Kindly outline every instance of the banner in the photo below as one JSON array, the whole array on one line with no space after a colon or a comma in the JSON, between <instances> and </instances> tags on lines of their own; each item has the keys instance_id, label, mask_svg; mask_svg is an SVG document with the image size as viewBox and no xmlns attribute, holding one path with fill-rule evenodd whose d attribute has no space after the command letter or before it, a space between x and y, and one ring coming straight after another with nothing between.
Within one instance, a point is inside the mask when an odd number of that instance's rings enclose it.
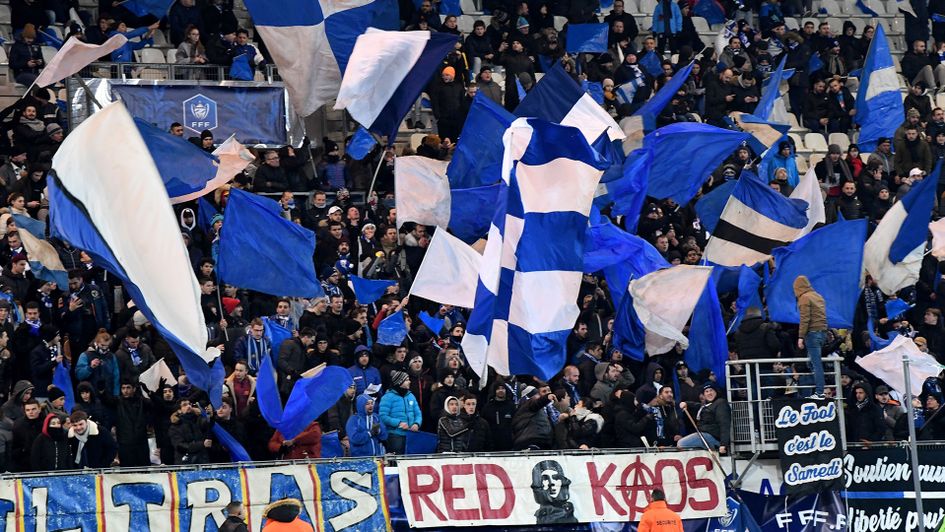
<instances>
[{"instance_id":1,"label":"banner","mask_svg":"<svg viewBox=\"0 0 945 532\"><path fill-rule=\"evenodd\" d=\"M411 460L405 456L398 464L402 503L411 527L543 525L577 523L638 521L647 505L649 493L656 487L665 491L667 506L687 519L726 515L726 498L723 474L706 451L684 452L587 456L475 457Z\"/></svg>"},{"instance_id":2,"label":"banner","mask_svg":"<svg viewBox=\"0 0 945 532\"><path fill-rule=\"evenodd\" d=\"M826 400L804 399L774 400L775 427L786 493L790 495L803 495L842 488L843 478L841 429L836 402Z\"/></svg>"},{"instance_id":3,"label":"banner","mask_svg":"<svg viewBox=\"0 0 945 532\"><path fill-rule=\"evenodd\" d=\"M259 144L282 145L287 143L285 91L283 87L246 87L166 84L127 85L112 82L110 86L111 99L120 98L132 115L167 131L172 123L179 122L185 126L184 137L198 136L204 130L210 130L218 144L234 133L241 144Z\"/></svg>"},{"instance_id":4,"label":"banner","mask_svg":"<svg viewBox=\"0 0 945 532\"><path fill-rule=\"evenodd\" d=\"M225 506L232 501L241 501L245 504L249 530L261 530L263 510L270 502L285 498L295 498L303 502L302 519L313 524L318 531L391 530L385 497L383 466L374 460L346 460L341 462L252 468L232 467L159 473L133 473L83 474L34 477L0 481L0 523L5 531L30 532L62 530L105 530L119 532L179 532L217 530L225 519Z\"/></svg>"}]
</instances>

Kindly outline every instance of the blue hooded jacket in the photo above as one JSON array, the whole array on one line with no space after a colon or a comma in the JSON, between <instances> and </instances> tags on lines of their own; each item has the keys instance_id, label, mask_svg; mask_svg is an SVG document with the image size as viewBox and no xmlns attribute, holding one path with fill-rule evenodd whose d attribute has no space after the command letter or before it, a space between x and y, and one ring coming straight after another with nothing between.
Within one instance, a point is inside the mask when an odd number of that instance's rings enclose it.
<instances>
[{"instance_id":1,"label":"blue hooded jacket","mask_svg":"<svg viewBox=\"0 0 945 532\"><path fill-rule=\"evenodd\" d=\"M377 414L366 414L366 406L369 401L373 401L372 397L362 394L356 398L356 414L350 417L346 425L346 433L349 440L351 456L379 456L384 454L385 450L382 442L387 440L387 431ZM372 429L375 425L379 427L379 432L376 437L372 435Z\"/></svg>"}]
</instances>

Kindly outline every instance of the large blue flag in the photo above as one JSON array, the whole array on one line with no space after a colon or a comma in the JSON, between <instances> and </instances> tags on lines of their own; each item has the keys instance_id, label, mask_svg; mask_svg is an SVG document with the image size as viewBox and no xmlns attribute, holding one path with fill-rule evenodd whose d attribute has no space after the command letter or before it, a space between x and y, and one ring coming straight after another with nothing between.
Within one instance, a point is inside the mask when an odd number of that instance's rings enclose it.
<instances>
[{"instance_id":1,"label":"large blue flag","mask_svg":"<svg viewBox=\"0 0 945 532\"><path fill-rule=\"evenodd\" d=\"M891 262L896 263L901 261L918 247L924 244L928 237L928 226L935 203L937 185L942 165L940 160L931 174L914 184L901 201L901 206L906 210L906 215L901 224L898 234L890 247L889 258Z\"/></svg>"},{"instance_id":2,"label":"large blue flag","mask_svg":"<svg viewBox=\"0 0 945 532\"><path fill-rule=\"evenodd\" d=\"M281 432L285 439L293 439L329 408L337 402L352 383L352 378L345 368L338 366L327 366L318 371L312 376L306 374L294 384L284 409L279 394L273 362L269 356L265 356L258 373L256 390L260 411L263 417L271 427Z\"/></svg>"},{"instance_id":3,"label":"large blue flag","mask_svg":"<svg viewBox=\"0 0 945 532\"><path fill-rule=\"evenodd\" d=\"M649 176L647 194L658 199L671 198L679 204L684 205L694 197L713 170L739 146L750 137L748 133L724 129L701 123L674 123L659 129L644 137L644 148L653 152ZM679 158L681 153L690 154L684 158Z\"/></svg>"},{"instance_id":4,"label":"large blue flag","mask_svg":"<svg viewBox=\"0 0 945 532\"><path fill-rule=\"evenodd\" d=\"M358 303L362 305L369 305L375 302L386 293L388 288L397 284L394 280L376 280L359 277L355 275L350 275L348 277Z\"/></svg>"},{"instance_id":5,"label":"large blue flag","mask_svg":"<svg viewBox=\"0 0 945 532\"><path fill-rule=\"evenodd\" d=\"M874 37L871 42L863 68L855 106L856 110L855 122L861 126L858 144L863 153L873 152L880 137L892 138L904 115L902 98L900 94L899 80L882 24L877 24Z\"/></svg>"},{"instance_id":6,"label":"large blue flag","mask_svg":"<svg viewBox=\"0 0 945 532\"><path fill-rule=\"evenodd\" d=\"M272 200L232 188L224 214L224 223L219 244L218 273L225 282L237 286L279 296L315 297L324 294L316 274L312 258L315 246L315 236L313 232L281 217L278 204Z\"/></svg>"},{"instance_id":7,"label":"large blue flag","mask_svg":"<svg viewBox=\"0 0 945 532\"><path fill-rule=\"evenodd\" d=\"M640 361L645 359L645 329L634 308L632 298L627 293L616 307L616 313L613 326L613 344L616 349L629 358Z\"/></svg>"},{"instance_id":8,"label":"large blue flag","mask_svg":"<svg viewBox=\"0 0 945 532\"><path fill-rule=\"evenodd\" d=\"M567 53L585 53L606 52L608 49L608 24L604 23L594 23L590 24L569 24L567 32L566 47Z\"/></svg>"},{"instance_id":9,"label":"large blue flag","mask_svg":"<svg viewBox=\"0 0 945 532\"><path fill-rule=\"evenodd\" d=\"M65 400L64 407L65 412L71 412L75 404L73 387L68 362L64 361L58 363L54 369L52 383L63 391Z\"/></svg>"},{"instance_id":10,"label":"large blue flag","mask_svg":"<svg viewBox=\"0 0 945 532\"><path fill-rule=\"evenodd\" d=\"M604 271L615 307L620 307L619 303L627 294L628 283L632 277L640 277L661 268L671 266L648 241L625 231L603 219L602 223L589 226L585 231L584 270L587 274Z\"/></svg>"},{"instance_id":11,"label":"large blue flag","mask_svg":"<svg viewBox=\"0 0 945 532\"><path fill-rule=\"evenodd\" d=\"M656 129L656 118L676 94L679 89L685 82L688 78L693 68L694 62L690 62L688 65L676 72L669 82L664 85L659 91L634 113L635 116L641 116L643 119L644 130L648 132Z\"/></svg>"},{"instance_id":12,"label":"large blue flag","mask_svg":"<svg viewBox=\"0 0 945 532\"><path fill-rule=\"evenodd\" d=\"M723 210L737 183L737 180L732 180L724 183L713 189L696 202L695 209L701 224L707 232L712 233L714 230L719 220Z\"/></svg>"},{"instance_id":13,"label":"large blue flag","mask_svg":"<svg viewBox=\"0 0 945 532\"><path fill-rule=\"evenodd\" d=\"M465 189L497 183L501 179L502 143L502 135L516 117L481 92L474 98L447 170L451 188Z\"/></svg>"},{"instance_id":14,"label":"large blue flag","mask_svg":"<svg viewBox=\"0 0 945 532\"><path fill-rule=\"evenodd\" d=\"M725 11L721 4L716 0L697 0L693 7L693 15L703 17L710 24L720 24L726 21Z\"/></svg>"},{"instance_id":15,"label":"large blue flag","mask_svg":"<svg viewBox=\"0 0 945 532\"><path fill-rule=\"evenodd\" d=\"M136 15L140 17L147 15L152 15L159 18L163 18L167 13L174 0L128 0L121 5Z\"/></svg>"},{"instance_id":16,"label":"large blue flag","mask_svg":"<svg viewBox=\"0 0 945 532\"><path fill-rule=\"evenodd\" d=\"M739 270L738 283L738 296L736 302L736 314L729 328L730 331L738 326L748 308L753 307L761 310L763 306L759 293L759 289L762 279L753 269L746 265L742 265Z\"/></svg>"},{"instance_id":17,"label":"large blue flag","mask_svg":"<svg viewBox=\"0 0 945 532\"><path fill-rule=\"evenodd\" d=\"M721 312L721 308L715 283L710 277L697 304L694 309L688 335L689 345L684 354L685 362L692 372L696 372L708 369L714 372L719 382L724 382L725 376L725 363L728 359L728 346L726 338L726 328Z\"/></svg>"},{"instance_id":18,"label":"large blue flag","mask_svg":"<svg viewBox=\"0 0 945 532\"><path fill-rule=\"evenodd\" d=\"M269 340L272 352L277 358L281 345L283 342L291 339L293 335L291 330L273 321L267 317L263 317L262 319L264 326L264 336Z\"/></svg>"},{"instance_id":19,"label":"large blue flag","mask_svg":"<svg viewBox=\"0 0 945 532\"><path fill-rule=\"evenodd\" d=\"M489 211L493 209L498 198L500 188L498 184L465 189L451 189L451 204L450 217L448 225L451 233L465 242L472 243L487 234L491 223Z\"/></svg>"},{"instance_id":20,"label":"large blue flag","mask_svg":"<svg viewBox=\"0 0 945 532\"><path fill-rule=\"evenodd\" d=\"M135 123L151 154L164 181L169 197L173 200L179 197L184 197L204 190L208 182L216 176L216 168L219 163L219 158L203 150L181 137L175 136L136 117Z\"/></svg>"},{"instance_id":21,"label":"large blue flag","mask_svg":"<svg viewBox=\"0 0 945 532\"><path fill-rule=\"evenodd\" d=\"M651 151L642 149L632 151L619 166L621 174L617 179L602 184L600 188L605 191L604 200L613 200L612 214L616 216L627 216L626 225L628 231L635 232L641 211L647 195L647 185L653 155ZM609 177L613 174L605 172L605 177ZM594 204L598 205L597 197ZM618 167L615 163L612 167Z\"/></svg>"},{"instance_id":22,"label":"large blue flag","mask_svg":"<svg viewBox=\"0 0 945 532\"><path fill-rule=\"evenodd\" d=\"M867 220L860 219L835 223L817 229L787 246L772 250L776 268L764 289L770 317L774 322L797 323L799 319L793 287L794 280L800 275L806 275L812 286L825 299L827 323L829 327L846 328L852 327L855 309L860 293L859 283L862 269L863 247L866 236Z\"/></svg>"},{"instance_id":23,"label":"large blue flag","mask_svg":"<svg viewBox=\"0 0 945 532\"><path fill-rule=\"evenodd\" d=\"M198 201L197 215L196 219L197 227L208 233L212 227L212 220L215 215L219 214L219 211L208 201L202 197Z\"/></svg>"},{"instance_id":24,"label":"large blue flag","mask_svg":"<svg viewBox=\"0 0 945 532\"><path fill-rule=\"evenodd\" d=\"M761 97L754 111L754 115L764 120L769 119L776 100L780 95L780 84L785 75L784 68L788 54L784 55L775 71L770 76L763 87Z\"/></svg>"},{"instance_id":25,"label":"large blue flag","mask_svg":"<svg viewBox=\"0 0 945 532\"><path fill-rule=\"evenodd\" d=\"M56 283L60 290L65 290L68 286L68 275L55 248L45 239L46 224L25 215L12 214L19 232L21 242L27 254L31 270L36 278Z\"/></svg>"}]
</instances>

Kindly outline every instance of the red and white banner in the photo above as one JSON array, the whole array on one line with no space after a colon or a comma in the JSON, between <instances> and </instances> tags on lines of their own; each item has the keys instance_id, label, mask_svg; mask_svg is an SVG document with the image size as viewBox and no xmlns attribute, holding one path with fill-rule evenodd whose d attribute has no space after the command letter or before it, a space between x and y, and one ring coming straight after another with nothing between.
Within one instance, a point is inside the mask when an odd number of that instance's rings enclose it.
<instances>
[{"instance_id":1,"label":"red and white banner","mask_svg":"<svg viewBox=\"0 0 945 532\"><path fill-rule=\"evenodd\" d=\"M726 514L724 474L705 450L683 452L638 454L452 458L413 460L405 457L397 461L403 503L411 528L456 526L517 525L639 521L647 505L648 495L655 487L665 491L668 507L681 515L683 519L721 516Z\"/></svg>"}]
</instances>

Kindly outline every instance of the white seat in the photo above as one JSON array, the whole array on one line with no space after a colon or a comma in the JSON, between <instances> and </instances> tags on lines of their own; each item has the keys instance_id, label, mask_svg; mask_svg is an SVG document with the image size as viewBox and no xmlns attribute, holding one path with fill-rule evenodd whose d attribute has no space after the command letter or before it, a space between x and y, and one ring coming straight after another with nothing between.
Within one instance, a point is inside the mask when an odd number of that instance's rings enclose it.
<instances>
[{"instance_id":1,"label":"white seat","mask_svg":"<svg viewBox=\"0 0 945 532\"><path fill-rule=\"evenodd\" d=\"M796 151L808 151L804 143L802 138L799 134L793 133L789 133L788 135L794 142Z\"/></svg>"},{"instance_id":2,"label":"white seat","mask_svg":"<svg viewBox=\"0 0 945 532\"><path fill-rule=\"evenodd\" d=\"M152 37L154 42L153 46L158 47L165 47L170 45L163 31L159 29L154 32Z\"/></svg>"},{"instance_id":3,"label":"white seat","mask_svg":"<svg viewBox=\"0 0 945 532\"><path fill-rule=\"evenodd\" d=\"M697 33L711 33L711 29L706 19L702 17L697 17L693 16L692 20L694 27Z\"/></svg>"},{"instance_id":4,"label":"white seat","mask_svg":"<svg viewBox=\"0 0 945 532\"><path fill-rule=\"evenodd\" d=\"M415 151L421 145L423 140L428 134L422 133L415 133L410 136L409 143L411 149Z\"/></svg>"},{"instance_id":5,"label":"white seat","mask_svg":"<svg viewBox=\"0 0 945 532\"><path fill-rule=\"evenodd\" d=\"M166 63L171 64L175 64L176 62L176 49L167 49L165 53L166 53Z\"/></svg>"},{"instance_id":6,"label":"white seat","mask_svg":"<svg viewBox=\"0 0 945 532\"><path fill-rule=\"evenodd\" d=\"M824 153L813 153L810 157L808 163L809 167L814 167L821 161L825 158L826 154Z\"/></svg>"},{"instance_id":7,"label":"white seat","mask_svg":"<svg viewBox=\"0 0 945 532\"><path fill-rule=\"evenodd\" d=\"M554 16L554 29L560 32L564 27L567 22L567 18L562 16Z\"/></svg>"},{"instance_id":8,"label":"white seat","mask_svg":"<svg viewBox=\"0 0 945 532\"><path fill-rule=\"evenodd\" d=\"M141 63L152 63L163 64L166 62L164 53L157 49L153 48L144 48L138 51Z\"/></svg>"},{"instance_id":9,"label":"white seat","mask_svg":"<svg viewBox=\"0 0 945 532\"><path fill-rule=\"evenodd\" d=\"M808 150L818 152L826 152L828 147L825 138L821 133L812 132L806 134L804 138L804 143Z\"/></svg>"},{"instance_id":10,"label":"white seat","mask_svg":"<svg viewBox=\"0 0 945 532\"><path fill-rule=\"evenodd\" d=\"M0 4L0 24L12 24L11 15L11 9L9 5L5 4Z\"/></svg>"},{"instance_id":11,"label":"white seat","mask_svg":"<svg viewBox=\"0 0 945 532\"><path fill-rule=\"evenodd\" d=\"M820 5L821 8L825 9L828 15L836 15L841 13L840 7L836 0L821 0Z\"/></svg>"},{"instance_id":12,"label":"white seat","mask_svg":"<svg viewBox=\"0 0 945 532\"><path fill-rule=\"evenodd\" d=\"M474 0L460 0L460 7L464 15L465 14L471 14L480 12L473 1Z\"/></svg>"},{"instance_id":13,"label":"white seat","mask_svg":"<svg viewBox=\"0 0 945 532\"><path fill-rule=\"evenodd\" d=\"M795 161L797 168L799 174L805 174L809 169L807 158L799 155L795 157Z\"/></svg>"},{"instance_id":14,"label":"white seat","mask_svg":"<svg viewBox=\"0 0 945 532\"><path fill-rule=\"evenodd\" d=\"M937 107L945 109L945 93L937 93L935 99L935 107Z\"/></svg>"},{"instance_id":15,"label":"white seat","mask_svg":"<svg viewBox=\"0 0 945 532\"><path fill-rule=\"evenodd\" d=\"M43 45L41 49L42 56L47 65L57 53L57 49L51 46Z\"/></svg>"},{"instance_id":16,"label":"white seat","mask_svg":"<svg viewBox=\"0 0 945 532\"><path fill-rule=\"evenodd\" d=\"M457 18L457 26L460 31L465 34L472 33L473 29L473 25L477 17L466 15L462 15Z\"/></svg>"},{"instance_id":17,"label":"white seat","mask_svg":"<svg viewBox=\"0 0 945 532\"><path fill-rule=\"evenodd\" d=\"M789 126L790 124L790 131L801 131L805 130L800 125L794 113L787 113L788 121Z\"/></svg>"},{"instance_id":18,"label":"white seat","mask_svg":"<svg viewBox=\"0 0 945 532\"><path fill-rule=\"evenodd\" d=\"M60 40L60 41L64 41L63 36L61 29L57 26L48 26L40 30L39 30Z\"/></svg>"},{"instance_id":19,"label":"white seat","mask_svg":"<svg viewBox=\"0 0 945 532\"><path fill-rule=\"evenodd\" d=\"M849 146L850 140L846 133L830 133L828 140L829 144L835 144L839 146L845 152Z\"/></svg>"}]
</instances>

